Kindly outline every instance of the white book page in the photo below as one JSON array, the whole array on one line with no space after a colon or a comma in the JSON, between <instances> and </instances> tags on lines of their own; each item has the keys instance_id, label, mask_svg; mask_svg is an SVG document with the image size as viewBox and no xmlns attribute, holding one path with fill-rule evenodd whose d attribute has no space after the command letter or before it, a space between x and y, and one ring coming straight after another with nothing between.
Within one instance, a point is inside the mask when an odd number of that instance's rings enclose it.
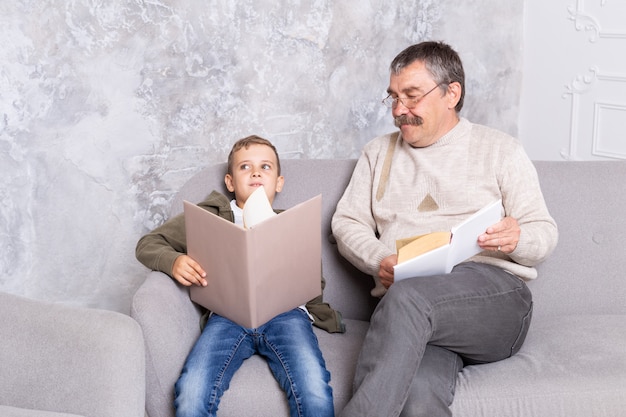
<instances>
[{"instance_id":1,"label":"white book page","mask_svg":"<svg viewBox=\"0 0 626 417\"><path fill-rule=\"evenodd\" d=\"M450 245L448 244L432 250L394 266L394 280L397 281L408 278L423 276L437 275L449 272L446 267Z\"/></svg>"},{"instance_id":2,"label":"white book page","mask_svg":"<svg viewBox=\"0 0 626 417\"><path fill-rule=\"evenodd\" d=\"M268 198L262 185L249 196L243 208L243 220L245 228L249 229L269 218L276 214L272 208Z\"/></svg>"},{"instance_id":3,"label":"white book page","mask_svg":"<svg viewBox=\"0 0 626 417\"><path fill-rule=\"evenodd\" d=\"M493 225L501 220L502 203L501 198L486 206L455 227L451 229L452 234L450 256L448 265L450 269L456 265L481 252L482 248L478 245L477 238L487 230L487 228Z\"/></svg>"},{"instance_id":4,"label":"white book page","mask_svg":"<svg viewBox=\"0 0 626 417\"><path fill-rule=\"evenodd\" d=\"M501 220L502 203L500 199L491 203L472 215L458 225L451 229L452 236L451 243L425 253L394 266L394 280L399 280L414 277L450 273L453 267L482 251L477 242L478 236L485 232L487 228Z\"/></svg>"}]
</instances>

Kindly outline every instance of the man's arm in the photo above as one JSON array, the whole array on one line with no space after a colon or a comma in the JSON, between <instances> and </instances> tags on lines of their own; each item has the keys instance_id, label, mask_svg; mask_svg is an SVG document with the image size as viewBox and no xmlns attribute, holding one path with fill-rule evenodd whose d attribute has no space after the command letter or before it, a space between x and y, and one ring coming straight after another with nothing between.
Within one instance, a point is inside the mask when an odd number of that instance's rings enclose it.
<instances>
[{"instance_id":1,"label":"man's arm","mask_svg":"<svg viewBox=\"0 0 626 417\"><path fill-rule=\"evenodd\" d=\"M368 275L378 276L381 260L394 253L377 239L376 232L376 223L372 213L373 175L373 168L367 156L363 154L358 160L351 179L343 195L338 204L332 220L332 229L338 245L339 252L356 267Z\"/></svg>"},{"instance_id":2,"label":"man's arm","mask_svg":"<svg viewBox=\"0 0 626 417\"><path fill-rule=\"evenodd\" d=\"M536 169L520 145L516 152L503 160L501 166L500 184L506 216L512 218L507 222L507 217L495 226L501 228L494 233L496 240L501 237L502 242L493 242L506 252L512 260L521 265L532 267L546 259L552 252L556 246L558 239L558 231L556 223L550 215L542 194ZM515 232L515 228L519 228L519 237L513 248L513 246L509 236Z\"/></svg>"}]
</instances>

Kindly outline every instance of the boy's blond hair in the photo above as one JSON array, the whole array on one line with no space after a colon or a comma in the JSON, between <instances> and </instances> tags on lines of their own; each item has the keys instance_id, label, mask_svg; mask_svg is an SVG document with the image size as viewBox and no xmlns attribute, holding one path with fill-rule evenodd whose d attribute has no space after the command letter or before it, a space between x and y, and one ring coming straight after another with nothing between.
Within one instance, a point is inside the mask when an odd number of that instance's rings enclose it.
<instances>
[{"instance_id":1,"label":"boy's blond hair","mask_svg":"<svg viewBox=\"0 0 626 417\"><path fill-rule=\"evenodd\" d=\"M228 158L228 162L227 173L232 176L233 170L233 161L235 152L236 152L243 148L247 149L252 145L264 145L270 147L273 151L276 157L277 169L278 174L280 177L281 173L280 159L278 153L274 145L268 140L263 138L256 135L253 135L246 137L239 140L234 144L229 154Z\"/></svg>"}]
</instances>

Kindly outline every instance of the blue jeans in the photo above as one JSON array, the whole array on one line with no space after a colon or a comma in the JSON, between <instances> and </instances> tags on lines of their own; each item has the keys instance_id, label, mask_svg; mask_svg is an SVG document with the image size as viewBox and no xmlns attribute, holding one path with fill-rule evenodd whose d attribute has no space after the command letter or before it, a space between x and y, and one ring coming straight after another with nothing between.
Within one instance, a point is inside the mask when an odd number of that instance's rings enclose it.
<instances>
[{"instance_id":1,"label":"blue jeans","mask_svg":"<svg viewBox=\"0 0 626 417\"><path fill-rule=\"evenodd\" d=\"M220 398L227 389L234 374L246 359L257 353L265 358L274 376L287 395L291 416L334 417L332 390L329 384L330 378L309 318L305 312L297 308L278 316L256 329L245 328L215 313L210 317L203 331L186 360L184 367L175 387L175 404L177 417L216 416Z\"/></svg>"},{"instance_id":2,"label":"blue jeans","mask_svg":"<svg viewBox=\"0 0 626 417\"><path fill-rule=\"evenodd\" d=\"M470 262L460 264L449 274L408 279L394 283L376 308L358 360L354 383L354 395L342 412L341 417L415 417L424 416L433 417L452 416L449 407L452 402L457 376L464 364L481 364L505 359L516 353L524 341L530 322L532 311L532 295L522 280L494 266Z\"/></svg>"}]
</instances>

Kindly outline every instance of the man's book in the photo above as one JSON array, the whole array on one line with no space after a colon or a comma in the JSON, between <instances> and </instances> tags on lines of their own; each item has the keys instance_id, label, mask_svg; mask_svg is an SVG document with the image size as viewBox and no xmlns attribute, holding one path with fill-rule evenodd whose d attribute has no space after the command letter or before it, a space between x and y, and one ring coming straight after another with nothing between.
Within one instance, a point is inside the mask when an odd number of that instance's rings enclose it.
<instances>
[{"instance_id":1,"label":"man's book","mask_svg":"<svg viewBox=\"0 0 626 417\"><path fill-rule=\"evenodd\" d=\"M414 277L442 274L451 272L453 267L482 251L477 242L478 237L485 232L488 228L501 220L502 200L497 200L481 209L449 231L437 232L412 237L395 241L398 253L398 263L394 268L394 281Z\"/></svg>"},{"instance_id":2,"label":"man's book","mask_svg":"<svg viewBox=\"0 0 626 417\"><path fill-rule=\"evenodd\" d=\"M276 215L258 195L249 198L244 209L244 221L246 229L211 213L185 200L184 207L188 255L201 265L207 274L206 279L208 283L207 287L191 286L189 295L193 301L247 328L256 328L278 315L304 304L321 294L321 194ZM251 219L250 214L256 215L265 212L260 219ZM260 203L264 208L253 208Z\"/></svg>"}]
</instances>

